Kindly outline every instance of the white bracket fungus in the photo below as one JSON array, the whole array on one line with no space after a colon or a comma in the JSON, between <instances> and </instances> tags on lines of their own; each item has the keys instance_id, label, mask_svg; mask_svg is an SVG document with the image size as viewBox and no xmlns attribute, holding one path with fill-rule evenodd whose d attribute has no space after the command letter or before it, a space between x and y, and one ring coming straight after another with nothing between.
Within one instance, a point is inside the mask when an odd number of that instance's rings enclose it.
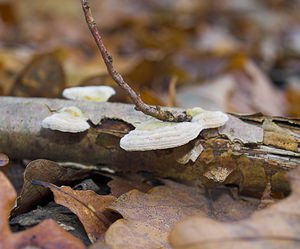
<instances>
[{"instance_id":1,"label":"white bracket fungus","mask_svg":"<svg viewBox=\"0 0 300 249\"><path fill-rule=\"evenodd\" d=\"M150 121L137 126L135 130L131 131L120 140L120 145L124 150L131 151L142 151L171 148L180 146L189 142L197 137L201 130L201 128L198 124L190 122L173 123L171 122L164 122L157 120L153 120L155 121Z\"/></svg>"},{"instance_id":2,"label":"white bracket fungus","mask_svg":"<svg viewBox=\"0 0 300 249\"><path fill-rule=\"evenodd\" d=\"M127 151L144 151L161 149L174 148L186 144L197 137L203 129L216 128L224 125L228 119L227 115L219 111L212 112L210 111L206 111L200 108L187 109L187 114L192 116L192 122L183 122L177 123L154 120L149 121L137 126L136 129L131 131L120 140L120 147Z\"/></svg>"},{"instance_id":3,"label":"white bracket fungus","mask_svg":"<svg viewBox=\"0 0 300 249\"><path fill-rule=\"evenodd\" d=\"M96 102L106 102L110 97L116 93L115 91L112 87L106 86L88 86L84 87L76 87L68 88L64 89L64 90L62 94L64 98L75 100L93 101Z\"/></svg>"},{"instance_id":4,"label":"white bracket fungus","mask_svg":"<svg viewBox=\"0 0 300 249\"><path fill-rule=\"evenodd\" d=\"M90 128L90 126L87 121L88 119L83 114L80 109L74 106L70 106L72 107L65 107L59 110L50 116L46 117L42 122L42 127L47 129L56 130L64 132L77 133L85 131Z\"/></svg>"}]
</instances>

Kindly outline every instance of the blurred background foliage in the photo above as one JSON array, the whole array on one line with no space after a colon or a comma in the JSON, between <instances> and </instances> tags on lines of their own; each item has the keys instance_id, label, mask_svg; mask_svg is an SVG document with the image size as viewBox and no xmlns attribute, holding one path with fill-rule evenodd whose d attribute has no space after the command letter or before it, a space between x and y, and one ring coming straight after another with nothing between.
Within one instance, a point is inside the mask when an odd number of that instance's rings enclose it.
<instances>
[{"instance_id":1,"label":"blurred background foliage","mask_svg":"<svg viewBox=\"0 0 300 249\"><path fill-rule=\"evenodd\" d=\"M106 44L113 57L116 68L120 71L131 86L139 92L146 103L152 104L184 107L199 106L212 110L217 109L230 112L247 113L262 112L267 115L300 116L300 31L299 0L214 0L210 1L200 0L91 0L91 7ZM111 101L130 103L128 97L118 89L107 73L85 21L79 0L53 0L49 1L33 0L0 0L0 94L17 96L60 97L63 89L68 86L83 85L111 85L117 89L117 94Z\"/></svg>"}]
</instances>

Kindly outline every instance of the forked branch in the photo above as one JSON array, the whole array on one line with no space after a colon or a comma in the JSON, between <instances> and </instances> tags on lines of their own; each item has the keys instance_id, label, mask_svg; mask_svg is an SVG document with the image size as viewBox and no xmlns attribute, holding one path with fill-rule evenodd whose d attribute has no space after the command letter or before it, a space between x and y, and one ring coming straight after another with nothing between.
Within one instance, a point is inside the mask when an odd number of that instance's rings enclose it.
<instances>
[{"instance_id":1,"label":"forked branch","mask_svg":"<svg viewBox=\"0 0 300 249\"><path fill-rule=\"evenodd\" d=\"M126 91L135 105L136 110L140 111L147 115L149 115L157 119L164 121L177 122L190 121L192 118L185 113L175 113L168 111L160 109L162 108L150 106L144 103L138 94L125 82L123 78L116 70L113 66L112 61L112 57L107 50L103 42L102 38L92 15L91 9L88 0L81 0L82 7L85 15L86 21L91 32L99 49L106 66L109 73L113 79L122 89Z\"/></svg>"}]
</instances>

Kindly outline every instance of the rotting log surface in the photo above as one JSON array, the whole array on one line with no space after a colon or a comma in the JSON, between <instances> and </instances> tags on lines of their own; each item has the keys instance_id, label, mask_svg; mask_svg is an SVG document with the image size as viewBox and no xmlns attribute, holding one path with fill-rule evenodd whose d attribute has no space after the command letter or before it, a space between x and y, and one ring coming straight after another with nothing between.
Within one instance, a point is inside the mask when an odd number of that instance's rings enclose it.
<instances>
[{"instance_id":1,"label":"rotting log surface","mask_svg":"<svg viewBox=\"0 0 300 249\"><path fill-rule=\"evenodd\" d=\"M261 193L270 179L273 192L288 192L288 184L284 180L284 172L299 166L300 160L299 145L300 137L300 120L268 117L259 114L247 116L230 115L230 119L223 128L204 130L195 140L186 145L177 148L142 152L127 152L120 148L119 143L120 138L133 129L135 125L152 118L134 110L134 105L111 103L100 103L84 102L56 99L0 97L0 151L15 159L34 159L41 158L59 161L77 162L108 167L123 172L149 171L160 177L169 177L195 182L209 186L213 184L236 184L246 193ZM43 129L41 123L43 119L51 114L51 110L55 110L68 106L78 106L89 119L92 127L86 132L78 134L65 133ZM178 160L188 153L199 141L205 148L195 162L190 161L185 164L179 163Z\"/></svg>"}]
</instances>

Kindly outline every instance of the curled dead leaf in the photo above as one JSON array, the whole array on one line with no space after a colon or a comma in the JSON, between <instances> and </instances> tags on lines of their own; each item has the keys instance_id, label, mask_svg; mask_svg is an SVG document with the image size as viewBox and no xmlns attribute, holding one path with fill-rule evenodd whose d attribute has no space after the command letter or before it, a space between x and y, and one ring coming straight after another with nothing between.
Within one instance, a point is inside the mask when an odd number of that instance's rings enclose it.
<instances>
[{"instance_id":1,"label":"curled dead leaf","mask_svg":"<svg viewBox=\"0 0 300 249\"><path fill-rule=\"evenodd\" d=\"M82 249L86 248L81 241L62 229L55 221L51 220L45 220L38 225L28 230L16 233L12 233L9 228L8 219L9 214L12 207L14 203L16 197L16 193L9 181L4 175L4 174L0 172L0 195L1 199L0 206L0 248L7 249L14 249L34 247L36 248L55 249L59 248L64 249L72 248L73 249Z\"/></svg>"},{"instance_id":2,"label":"curled dead leaf","mask_svg":"<svg viewBox=\"0 0 300 249\"><path fill-rule=\"evenodd\" d=\"M74 213L76 214L83 225L88 236L91 242L95 242L107 229L111 223L108 217L105 216L104 212L106 207L116 199L114 196L109 195L105 196L96 194L94 191L88 190L83 191L79 190L74 190L67 186L58 187L53 184L39 181L33 181L34 184L40 185L49 188L54 193L55 202L68 208Z\"/></svg>"},{"instance_id":3,"label":"curled dead leaf","mask_svg":"<svg viewBox=\"0 0 300 249\"><path fill-rule=\"evenodd\" d=\"M43 159L39 159L33 161L28 164L25 170L24 175L24 183L20 194L17 199L17 204L12 211L13 215L17 215L28 211L39 203L41 199L45 198L50 192L49 190L39 186L35 186L31 184L32 179L33 180L47 181L56 184L67 184L77 180L83 179L87 175L88 171L84 170L78 170L66 167L61 166L55 162L48 160Z\"/></svg>"}]
</instances>

